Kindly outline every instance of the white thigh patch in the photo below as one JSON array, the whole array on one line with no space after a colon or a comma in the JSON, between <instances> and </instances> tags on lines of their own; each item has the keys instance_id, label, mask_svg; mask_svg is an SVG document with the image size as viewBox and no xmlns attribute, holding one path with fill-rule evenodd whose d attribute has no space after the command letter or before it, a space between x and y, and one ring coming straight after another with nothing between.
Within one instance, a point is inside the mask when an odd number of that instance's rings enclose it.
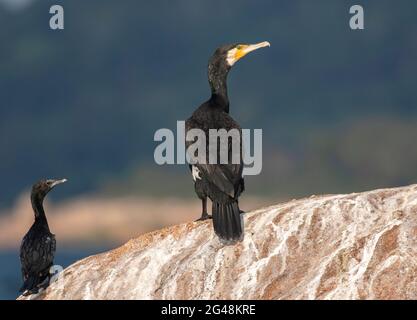
<instances>
[{"instance_id":1,"label":"white thigh patch","mask_svg":"<svg viewBox=\"0 0 417 320\"><path fill-rule=\"evenodd\" d=\"M193 179L195 182L197 178L198 179L201 180L200 173L199 169L196 166L192 166L192 173Z\"/></svg>"}]
</instances>

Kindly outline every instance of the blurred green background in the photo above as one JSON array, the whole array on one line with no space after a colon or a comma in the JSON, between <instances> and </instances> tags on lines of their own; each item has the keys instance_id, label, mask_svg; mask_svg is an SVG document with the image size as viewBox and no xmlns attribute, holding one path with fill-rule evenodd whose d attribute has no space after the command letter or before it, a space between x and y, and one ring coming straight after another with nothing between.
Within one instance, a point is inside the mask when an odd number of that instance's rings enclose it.
<instances>
[{"instance_id":1,"label":"blurred green background","mask_svg":"<svg viewBox=\"0 0 417 320\"><path fill-rule=\"evenodd\" d=\"M74 199L91 195L119 197L153 197L142 210L131 199L129 213L115 238L121 243L127 226L138 213L148 214L148 231L177 221L156 220L154 207L162 198L171 199L158 212L160 217L170 217L174 206L184 221L198 216L198 201L195 196L187 166L158 166L153 162L154 132L161 128L175 129L177 120L184 120L210 95L206 75L207 60L217 46L227 43L251 43L268 40L272 46L247 57L235 65L229 77L229 93L232 115L245 128L263 128L263 172L260 176L247 177L245 197L263 197L274 203L286 198L325 193L353 192L376 188L405 185L417 182L417 93L417 2L412 0L391 1L385 0L352 1L308 0L255 1L245 0L176 1L98 0L0 0L0 209L2 233L9 231L2 241L15 247L32 218L27 195L8 218L9 211L20 195L38 179L46 177L66 177L71 181L59 192L54 192L53 198L68 202L61 212L78 213L79 224L89 221L93 225L102 220L99 200L86 200L73 208ZM17 250L1 252L0 298L14 298L20 281ZM54 4L63 4L65 11L65 31L49 30L49 7ZM359 3L365 8L365 31L352 31L349 27L349 7ZM71 214L63 214L51 224L59 239L71 237L68 230ZM58 263L66 265L92 251L76 249L67 254L59 247ZM141 223L135 222L126 237L137 234ZM114 205L122 214L124 202L119 199ZM94 242L102 250L111 246L106 242ZM95 233L104 239L111 236L101 229ZM113 230L114 221L110 219L104 230ZM109 208L109 213L119 214L118 210ZM172 199L186 199L179 204Z\"/></svg>"},{"instance_id":2,"label":"blurred green background","mask_svg":"<svg viewBox=\"0 0 417 320\"><path fill-rule=\"evenodd\" d=\"M70 179L66 192L57 196L71 196L96 190L111 193L167 194L193 196L186 167L158 167L153 163L154 131L163 127L175 129L175 120L183 120L210 95L205 73L207 60L215 48L223 43L271 41L271 48L247 57L236 65L229 78L231 113L245 128L262 128L264 132L264 169L262 175L248 178L248 193L269 196L296 196L326 192L336 193L409 184L417 181L417 150L414 145L417 134L417 97L416 93L417 49L417 1L361 1L365 9L365 31L352 31L349 27L349 7L357 2L328 0L240 1L146 1L73 0L69 1L1 0L0 19L0 176L0 206L8 206L20 191L41 177L64 176ZM49 30L49 6L62 3L65 10L65 31Z\"/></svg>"}]
</instances>

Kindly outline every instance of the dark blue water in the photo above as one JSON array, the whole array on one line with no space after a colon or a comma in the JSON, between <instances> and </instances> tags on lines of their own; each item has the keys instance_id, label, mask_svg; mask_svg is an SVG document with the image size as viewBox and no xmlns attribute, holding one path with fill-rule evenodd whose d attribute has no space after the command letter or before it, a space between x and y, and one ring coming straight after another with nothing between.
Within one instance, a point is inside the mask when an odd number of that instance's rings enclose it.
<instances>
[{"instance_id":1,"label":"dark blue water","mask_svg":"<svg viewBox=\"0 0 417 320\"><path fill-rule=\"evenodd\" d=\"M19 296L18 291L22 283L20 268L20 263L18 250L14 251L0 251L0 300L16 299ZM60 265L65 268L75 262L82 258L108 250L101 248L99 249L80 249L62 250L58 251L54 261L56 265Z\"/></svg>"}]
</instances>

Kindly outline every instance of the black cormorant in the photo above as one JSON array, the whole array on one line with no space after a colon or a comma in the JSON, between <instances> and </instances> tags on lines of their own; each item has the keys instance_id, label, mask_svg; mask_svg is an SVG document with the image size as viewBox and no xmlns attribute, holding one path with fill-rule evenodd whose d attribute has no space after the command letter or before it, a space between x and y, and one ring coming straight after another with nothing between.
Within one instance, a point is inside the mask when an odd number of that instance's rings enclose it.
<instances>
[{"instance_id":1,"label":"black cormorant","mask_svg":"<svg viewBox=\"0 0 417 320\"><path fill-rule=\"evenodd\" d=\"M35 221L32 226L24 237L21 244L20 251L20 255L22 275L24 283L20 290L25 295L36 294L40 288L45 288L48 286L50 277L49 271L53 263L56 247L55 235L50 232L47 220L43 206L43 201L48 192L53 189L56 185L66 182L66 179L58 180L42 180L33 185L31 195L31 201L35 217Z\"/></svg>"},{"instance_id":2,"label":"black cormorant","mask_svg":"<svg viewBox=\"0 0 417 320\"><path fill-rule=\"evenodd\" d=\"M270 45L267 41L252 45L244 44L235 44L222 46L215 51L208 64L208 78L211 90L211 98L201 105L186 122L186 132L192 129L199 129L204 131L206 137L207 159L206 164L199 162L190 166L194 181L196 194L202 201L202 217L197 220L213 219L214 230L221 241L228 244L241 240L243 236L243 224L238 203L238 199L244 188L242 153L240 150L240 163L232 164L232 143L228 139L228 162L224 164L209 164L208 158L209 150L209 129L224 129L228 130L237 129L241 136L241 129L239 125L229 114L229 102L227 90L227 75L234 63L250 52ZM207 213L207 196L212 202L212 217ZM186 141L187 148L196 141ZM219 157L219 149L216 156Z\"/></svg>"}]
</instances>

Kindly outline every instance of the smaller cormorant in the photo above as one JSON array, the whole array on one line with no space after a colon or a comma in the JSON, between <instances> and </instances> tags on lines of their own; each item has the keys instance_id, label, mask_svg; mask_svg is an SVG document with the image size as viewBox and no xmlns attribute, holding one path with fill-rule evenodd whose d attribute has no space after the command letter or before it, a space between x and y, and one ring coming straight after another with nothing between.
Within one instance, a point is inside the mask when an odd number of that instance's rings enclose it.
<instances>
[{"instance_id":1,"label":"smaller cormorant","mask_svg":"<svg viewBox=\"0 0 417 320\"><path fill-rule=\"evenodd\" d=\"M39 289L45 288L49 285L50 275L49 271L53 263L56 247L55 235L50 232L47 220L43 206L43 201L48 192L58 185L67 181L66 179L56 180L49 179L47 180L42 180L33 185L31 195L31 201L35 216L35 220L32 226L24 237L21 244L20 251L20 255L22 275L24 283L20 290L24 295L28 295L38 293Z\"/></svg>"}]
</instances>

